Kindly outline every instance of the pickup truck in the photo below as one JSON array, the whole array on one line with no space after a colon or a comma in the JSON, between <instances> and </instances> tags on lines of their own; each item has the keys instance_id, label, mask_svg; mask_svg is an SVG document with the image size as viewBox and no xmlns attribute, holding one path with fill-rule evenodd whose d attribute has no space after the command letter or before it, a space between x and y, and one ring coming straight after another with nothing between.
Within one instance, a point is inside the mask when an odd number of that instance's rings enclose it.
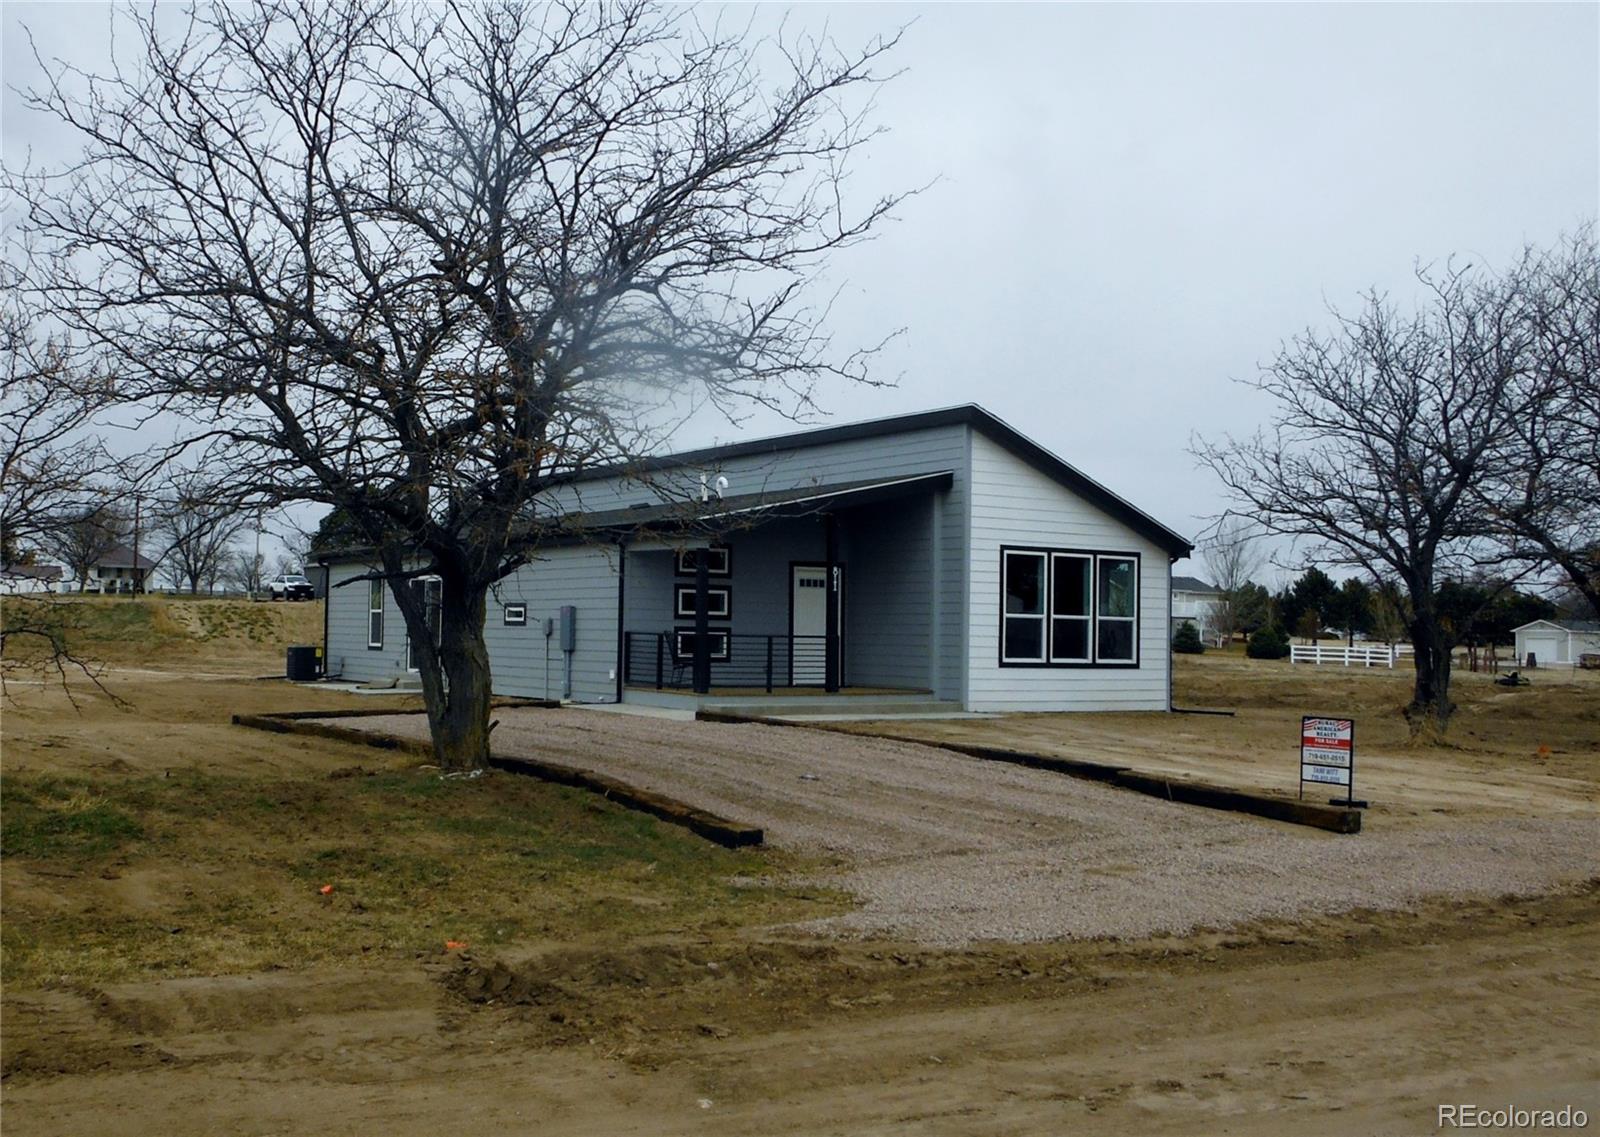
<instances>
[{"instance_id":1,"label":"pickup truck","mask_svg":"<svg viewBox=\"0 0 1600 1137\"><path fill-rule=\"evenodd\" d=\"M265 582L265 590L272 600L313 600L316 592L315 587L309 579L300 574L281 574Z\"/></svg>"}]
</instances>

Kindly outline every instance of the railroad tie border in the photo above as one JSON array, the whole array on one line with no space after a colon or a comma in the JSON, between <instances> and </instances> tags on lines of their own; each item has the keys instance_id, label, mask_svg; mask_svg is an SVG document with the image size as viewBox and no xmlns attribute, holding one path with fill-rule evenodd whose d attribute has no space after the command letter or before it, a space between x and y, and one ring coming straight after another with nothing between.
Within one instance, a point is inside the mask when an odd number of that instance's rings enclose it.
<instances>
[{"instance_id":1,"label":"railroad tie border","mask_svg":"<svg viewBox=\"0 0 1600 1137\"><path fill-rule=\"evenodd\" d=\"M764 844L763 828L732 820L594 771L525 757L492 756L487 763L491 768L595 793L620 805L692 831L699 836L727 848L755 847ZM434 753L426 741L309 720L335 718L364 718L386 713L423 713L361 710L342 712L286 712L262 715L234 714L233 724L277 733L306 735L429 757ZM509 705L548 705L524 701Z\"/></svg>"},{"instance_id":2,"label":"railroad tie border","mask_svg":"<svg viewBox=\"0 0 1600 1137\"><path fill-rule=\"evenodd\" d=\"M1362 821L1359 809L1317 804L1182 779L1169 778L1117 765L954 742L937 742L914 736L886 731L843 730L831 723L808 723L762 716L747 716L718 711L698 711L697 718L703 721L758 724L845 733L953 751L972 757L1050 771L1102 783L1178 803L1249 814L1342 834L1360 833Z\"/></svg>"}]
</instances>

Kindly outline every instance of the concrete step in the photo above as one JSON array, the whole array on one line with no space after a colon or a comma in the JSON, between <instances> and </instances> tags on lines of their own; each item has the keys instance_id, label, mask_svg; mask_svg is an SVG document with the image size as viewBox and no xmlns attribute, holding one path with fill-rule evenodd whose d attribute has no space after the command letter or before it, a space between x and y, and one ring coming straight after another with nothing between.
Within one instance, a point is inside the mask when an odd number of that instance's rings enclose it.
<instances>
[{"instance_id":1,"label":"concrete step","mask_svg":"<svg viewBox=\"0 0 1600 1137\"><path fill-rule=\"evenodd\" d=\"M962 708L956 701L911 698L853 697L833 699L822 696L776 700L741 699L737 700L707 700L700 703L701 709L723 713L770 717L797 718L840 715L861 716L916 714L920 715L960 713Z\"/></svg>"}]
</instances>

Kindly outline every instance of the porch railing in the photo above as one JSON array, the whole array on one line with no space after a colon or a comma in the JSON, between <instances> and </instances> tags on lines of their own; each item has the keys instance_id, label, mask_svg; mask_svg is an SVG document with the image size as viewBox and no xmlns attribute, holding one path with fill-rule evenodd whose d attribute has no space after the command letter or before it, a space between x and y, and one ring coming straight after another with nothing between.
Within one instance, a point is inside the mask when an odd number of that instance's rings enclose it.
<instances>
[{"instance_id":1,"label":"porch railing","mask_svg":"<svg viewBox=\"0 0 1600 1137\"><path fill-rule=\"evenodd\" d=\"M821 687L825 686L826 636L735 634L713 629L709 637L714 653L709 667L712 687L759 688L769 693L776 687ZM693 690L693 663L692 638L685 644L672 632L627 632L624 637L624 679L628 686L645 686L660 689Z\"/></svg>"}]
</instances>

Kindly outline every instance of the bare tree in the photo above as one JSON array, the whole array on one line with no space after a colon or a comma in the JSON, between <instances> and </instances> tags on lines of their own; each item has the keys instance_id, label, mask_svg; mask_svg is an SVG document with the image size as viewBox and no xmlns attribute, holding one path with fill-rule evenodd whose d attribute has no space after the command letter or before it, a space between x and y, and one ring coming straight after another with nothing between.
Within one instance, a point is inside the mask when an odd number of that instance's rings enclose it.
<instances>
[{"instance_id":1,"label":"bare tree","mask_svg":"<svg viewBox=\"0 0 1600 1137\"><path fill-rule=\"evenodd\" d=\"M187 587L191 594L198 594L202 585L217 580L233 539L242 531L250 518L226 486L226 479L216 471L200 470L177 471L170 476L167 493L158 505L153 528L162 551L156 560L166 560L176 583Z\"/></svg>"},{"instance_id":2,"label":"bare tree","mask_svg":"<svg viewBox=\"0 0 1600 1137\"><path fill-rule=\"evenodd\" d=\"M1494 523L1504 560L1534 568L1553 567L1594 607L1600 608L1600 252L1592 223L1547 252L1529 248L1518 270L1502 280L1494 299L1506 310L1529 323L1525 360L1507 396L1516 408L1496 457L1473 487L1474 502Z\"/></svg>"},{"instance_id":3,"label":"bare tree","mask_svg":"<svg viewBox=\"0 0 1600 1137\"><path fill-rule=\"evenodd\" d=\"M1372 294L1356 315L1339 316L1333 333L1307 332L1288 343L1254 383L1277 404L1272 429L1248 439L1199 442L1194 452L1268 532L1304 539L1324 564L1359 567L1373 579L1394 578L1405 589L1415 665L1414 690L1406 712L1414 736L1443 732L1453 708L1449 695L1453 641L1436 603L1437 581L1467 574L1490 528L1471 498L1521 407L1514 393L1529 328L1521 313L1496 302L1485 281L1467 268L1417 274L1430 296L1425 309L1405 317L1381 297Z\"/></svg>"},{"instance_id":4,"label":"bare tree","mask_svg":"<svg viewBox=\"0 0 1600 1137\"><path fill-rule=\"evenodd\" d=\"M0 466L0 561L9 564L20 559L25 551L46 549L64 525L93 512L107 497L106 479L112 463L90 425L101 403L92 385L74 381L81 361L64 338L47 338L40 330L37 314L24 307L23 280L15 265L0 265Z\"/></svg>"},{"instance_id":5,"label":"bare tree","mask_svg":"<svg viewBox=\"0 0 1600 1137\"><path fill-rule=\"evenodd\" d=\"M13 263L0 264L0 573L61 546L60 537L77 529L108 496L102 479L115 479L113 464L92 427L104 388L81 380L82 360L65 337L44 335L38 312L25 306L21 275ZM6 598L0 622L0 691L16 668L59 679L70 695L69 677L73 672L94 679L99 668L73 648L71 640L80 613L56 595Z\"/></svg>"},{"instance_id":6,"label":"bare tree","mask_svg":"<svg viewBox=\"0 0 1600 1137\"><path fill-rule=\"evenodd\" d=\"M30 204L28 231L60 252L50 285L63 320L118 361L122 396L191 415L228 440L251 491L270 501L312 500L342 509L390 587L414 645L438 760L451 768L487 759L490 674L482 627L488 589L530 559L543 536L530 504L589 465L622 461L655 447L690 398L731 410L752 402L803 412L819 376L864 379L871 351L835 354L803 284L827 254L866 237L897 199L851 207L845 176L851 158L874 133L865 121L885 40L848 55L823 42L764 42L698 25L693 10L641 3L378 5L365 0L256 0L254 4L197 6L183 19L126 12L134 55L92 83L70 88L65 73L29 97L87 144L71 179L12 178ZM438 624L408 581L426 573L442 581Z\"/></svg>"},{"instance_id":7,"label":"bare tree","mask_svg":"<svg viewBox=\"0 0 1600 1137\"><path fill-rule=\"evenodd\" d=\"M266 568L266 557L250 548L234 548L227 549L222 562L222 578L230 585L252 595L261 592Z\"/></svg>"},{"instance_id":8,"label":"bare tree","mask_svg":"<svg viewBox=\"0 0 1600 1137\"><path fill-rule=\"evenodd\" d=\"M95 505L76 515L59 520L53 530L44 537L44 546L55 556L62 560L78 581L78 592L85 591L92 568L125 543L131 530L130 520L119 509L110 505Z\"/></svg>"},{"instance_id":9,"label":"bare tree","mask_svg":"<svg viewBox=\"0 0 1600 1137\"><path fill-rule=\"evenodd\" d=\"M1244 590L1265 563L1265 556L1250 527L1237 517L1226 517L1220 521L1201 551L1212 584L1221 595L1209 604L1210 623L1221 644L1231 643L1238 629L1240 607Z\"/></svg>"}]
</instances>

